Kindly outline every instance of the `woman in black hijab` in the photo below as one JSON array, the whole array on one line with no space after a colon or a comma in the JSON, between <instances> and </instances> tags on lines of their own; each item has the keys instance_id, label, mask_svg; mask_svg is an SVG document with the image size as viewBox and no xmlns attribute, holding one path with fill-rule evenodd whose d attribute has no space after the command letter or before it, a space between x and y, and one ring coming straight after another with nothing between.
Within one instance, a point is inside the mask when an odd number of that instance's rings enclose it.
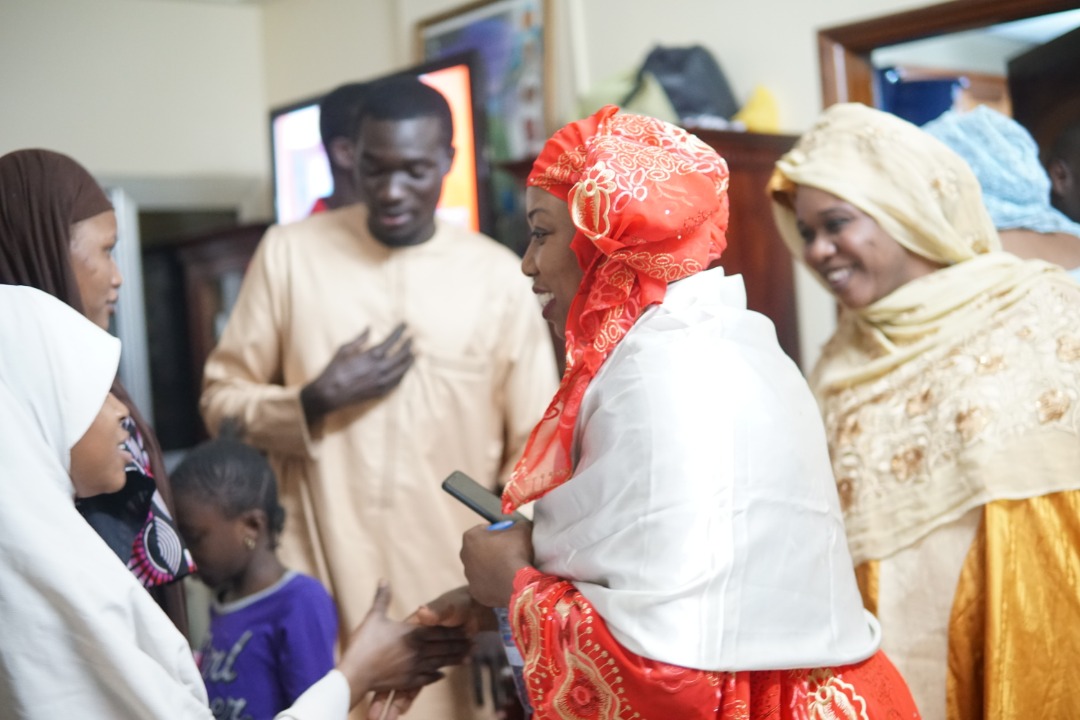
<instances>
[{"instance_id":1,"label":"woman in black hijab","mask_svg":"<svg viewBox=\"0 0 1080 720\"><path fill-rule=\"evenodd\" d=\"M106 330L123 280L111 254L116 242L116 217L111 203L89 172L68 156L47 150L35 149L12 152L0 158L0 284L32 286L57 297ZM190 555L174 525L171 514L172 499L160 448L154 435L117 378L111 391L129 408L131 438L128 445L134 461L127 466L127 485L118 493L79 500L76 506L85 518L142 583L184 634L188 626L182 585L176 581L193 570Z\"/></svg>"}]
</instances>

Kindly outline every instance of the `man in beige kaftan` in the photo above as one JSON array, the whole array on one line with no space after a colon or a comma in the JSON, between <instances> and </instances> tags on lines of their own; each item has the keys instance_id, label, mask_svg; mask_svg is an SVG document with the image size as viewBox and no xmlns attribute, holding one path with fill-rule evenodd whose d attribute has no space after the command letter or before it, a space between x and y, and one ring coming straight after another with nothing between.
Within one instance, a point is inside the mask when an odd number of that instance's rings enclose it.
<instances>
[{"instance_id":1,"label":"man in beige kaftan","mask_svg":"<svg viewBox=\"0 0 1080 720\"><path fill-rule=\"evenodd\" d=\"M276 470L287 517L279 554L288 566L322 579L338 603L343 632L354 628L370 605L379 578L390 580L394 596L392 615L399 617L464 580L458 556L462 532L481 520L440 489L441 479L459 469L490 486L512 465L555 390L556 372L548 333L514 253L490 239L434 220L438 191L453 154L438 97L429 99L420 85L372 95L360 123L360 181L368 201L269 229L255 254L223 337L207 361L201 405L208 427L215 431L226 418L238 419L246 440L268 452ZM468 684L444 682L423 691L408 715L418 720L471 717Z\"/></svg>"}]
</instances>

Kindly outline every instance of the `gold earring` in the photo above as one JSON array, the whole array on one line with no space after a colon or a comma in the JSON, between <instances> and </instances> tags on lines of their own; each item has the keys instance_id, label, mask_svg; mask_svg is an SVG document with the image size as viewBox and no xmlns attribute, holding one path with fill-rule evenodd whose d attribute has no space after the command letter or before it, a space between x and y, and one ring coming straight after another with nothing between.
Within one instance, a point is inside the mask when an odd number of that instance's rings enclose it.
<instances>
[{"instance_id":1,"label":"gold earring","mask_svg":"<svg viewBox=\"0 0 1080 720\"><path fill-rule=\"evenodd\" d=\"M244 544L249 550L253 550L256 546L256 542L254 538L250 536L246 536L244 540Z\"/></svg>"}]
</instances>

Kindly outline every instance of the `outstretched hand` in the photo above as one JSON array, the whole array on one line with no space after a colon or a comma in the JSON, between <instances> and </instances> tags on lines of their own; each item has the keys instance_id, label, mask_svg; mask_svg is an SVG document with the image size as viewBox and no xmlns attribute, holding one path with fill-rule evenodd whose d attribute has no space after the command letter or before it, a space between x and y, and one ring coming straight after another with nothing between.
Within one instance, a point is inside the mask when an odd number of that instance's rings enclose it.
<instances>
[{"instance_id":1,"label":"outstretched hand","mask_svg":"<svg viewBox=\"0 0 1080 720\"><path fill-rule=\"evenodd\" d=\"M489 608L475 601L469 593L468 586L462 586L453 589L426 603L416 610L409 619L422 625L452 627L461 627L467 636L471 638L481 631L496 630L498 626L494 615Z\"/></svg>"},{"instance_id":2,"label":"outstretched hand","mask_svg":"<svg viewBox=\"0 0 1080 720\"><path fill-rule=\"evenodd\" d=\"M460 628L418 626L414 623L390 620L385 614L390 600L389 586L381 582L371 609L349 639L337 668L345 675L350 687L350 705L354 706L368 691L414 690L442 678L441 667L461 662L469 649L469 642Z\"/></svg>"},{"instance_id":3,"label":"outstretched hand","mask_svg":"<svg viewBox=\"0 0 1080 720\"><path fill-rule=\"evenodd\" d=\"M464 632L465 636L472 638L479 632L497 628L497 623L494 615L489 608L483 606L473 600L466 585L453 589L426 603L416 610L407 620L420 626L454 628ZM409 709L419 690L404 691L398 690L392 693L377 692L369 708L368 720L394 720Z\"/></svg>"},{"instance_id":4,"label":"outstretched hand","mask_svg":"<svg viewBox=\"0 0 1080 720\"><path fill-rule=\"evenodd\" d=\"M383 342L369 347L370 329L366 330L353 340L340 347L324 370L301 391L301 401L308 424L314 424L330 412L362 402L384 396L398 385L414 361L411 338L403 338L407 326L401 322Z\"/></svg>"}]
</instances>

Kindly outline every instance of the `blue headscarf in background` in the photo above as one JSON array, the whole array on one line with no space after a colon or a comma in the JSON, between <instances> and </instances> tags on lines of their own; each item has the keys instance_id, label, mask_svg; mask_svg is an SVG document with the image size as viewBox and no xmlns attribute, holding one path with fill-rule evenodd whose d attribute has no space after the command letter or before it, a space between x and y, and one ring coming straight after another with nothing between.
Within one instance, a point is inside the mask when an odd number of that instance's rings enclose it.
<instances>
[{"instance_id":1,"label":"blue headscarf in background","mask_svg":"<svg viewBox=\"0 0 1080 720\"><path fill-rule=\"evenodd\" d=\"M981 185L985 205L997 230L1025 228L1043 233L1063 232L1080 237L1080 224L1075 223L1050 205L1050 180L1039 160L1037 144L1025 128L1012 119L985 106L978 106L973 110L961 113L951 110L921 127L966 159Z\"/></svg>"}]
</instances>

